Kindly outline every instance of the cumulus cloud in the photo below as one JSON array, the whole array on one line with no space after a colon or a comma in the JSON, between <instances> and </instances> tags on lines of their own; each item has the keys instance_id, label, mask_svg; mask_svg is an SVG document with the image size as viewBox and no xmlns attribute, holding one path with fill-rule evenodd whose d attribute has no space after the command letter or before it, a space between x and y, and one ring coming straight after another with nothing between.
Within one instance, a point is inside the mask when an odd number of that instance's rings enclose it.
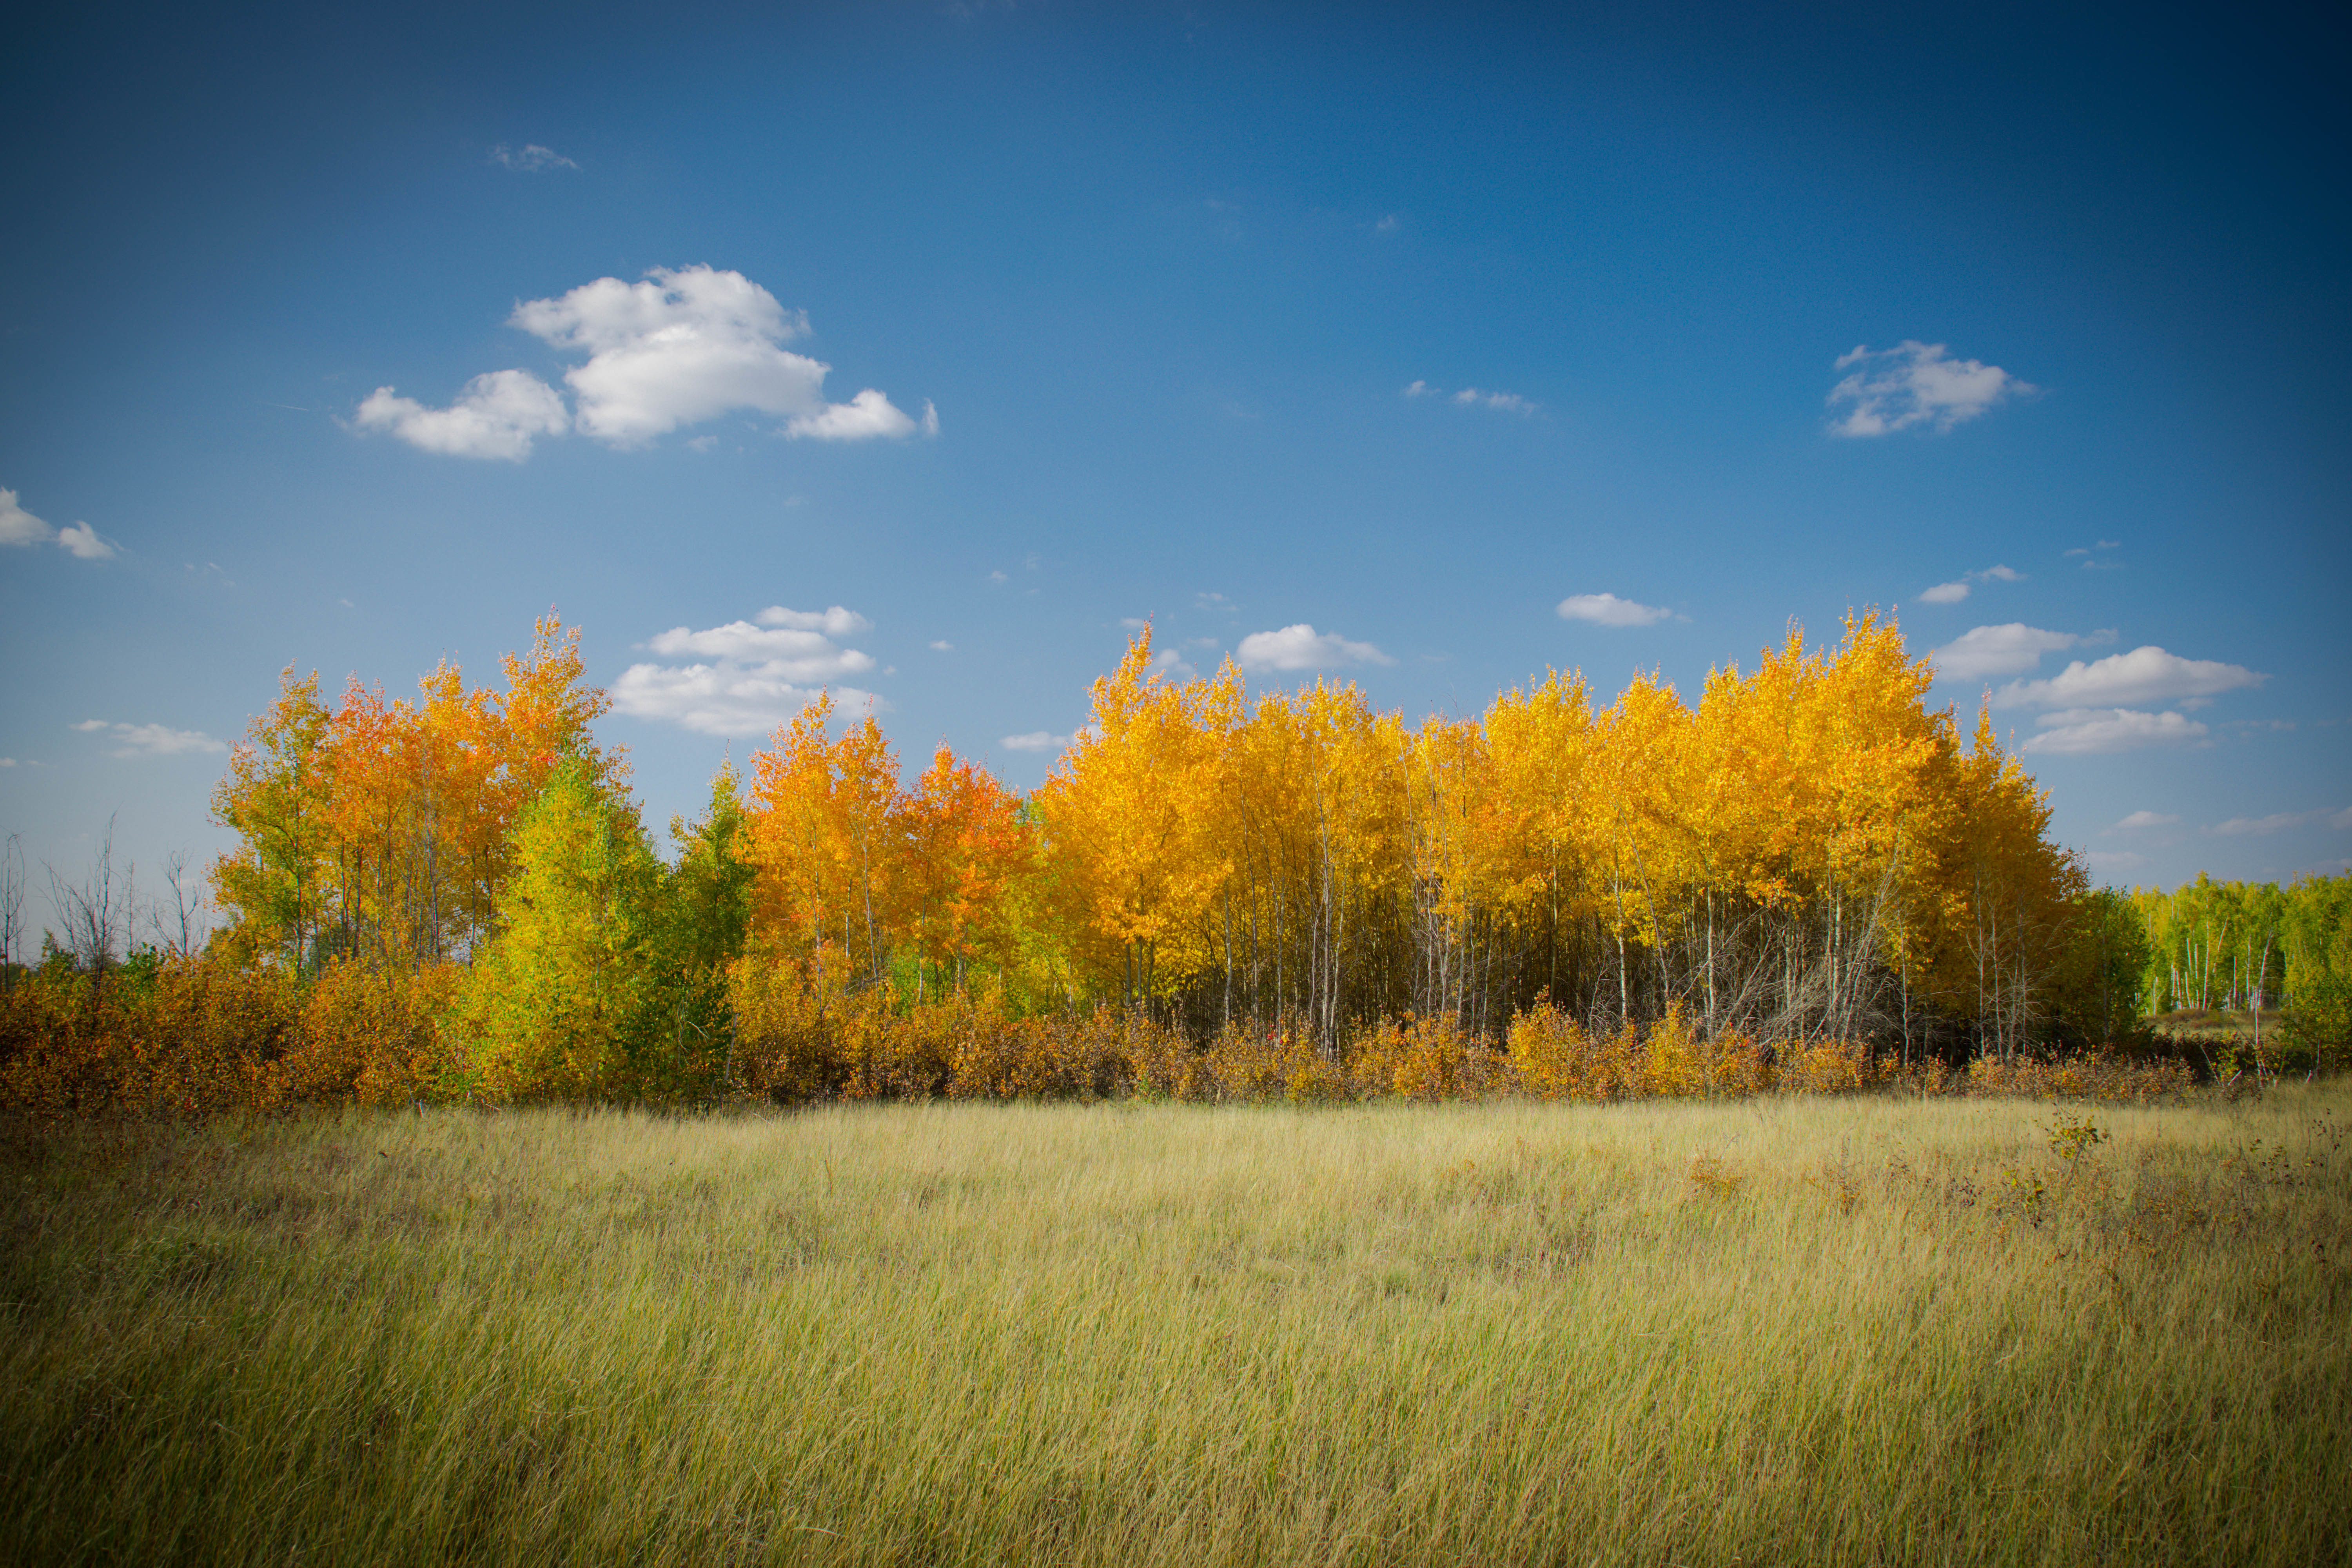
<instances>
[{"instance_id":1,"label":"cumulus cloud","mask_svg":"<svg viewBox=\"0 0 2352 1568\"><path fill-rule=\"evenodd\" d=\"M2016 675L2036 667L2043 654L2071 648L2084 639L2074 635L2032 627L2020 622L1978 626L1930 653L1939 675L1952 679L1973 680L1994 676Z\"/></svg>"},{"instance_id":2,"label":"cumulus cloud","mask_svg":"<svg viewBox=\"0 0 2352 1568\"><path fill-rule=\"evenodd\" d=\"M518 303L508 322L559 350L588 356L563 375L576 406L569 410L556 391L520 369L478 376L453 407L436 411L381 387L359 408L358 427L384 430L430 451L519 460L529 453L532 437L572 428L615 447L639 447L677 428L744 409L784 417L787 436L833 441L938 434L938 416L929 402L919 421L893 405L880 391L866 388L846 404L827 404L823 392L829 365L782 346L809 331L805 311L785 310L772 293L740 273L702 266L654 269L634 285L607 276L555 297Z\"/></svg>"},{"instance_id":3,"label":"cumulus cloud","mask_svg":"<svg viewBox=\"0 0 2352 1568\"><path fill-rule=\"evenodd\" d=\"M542 145L528 144L518 150L501 142L491 149L489 161L514 172L533 173L554 169L578 170L580 166L576 162Z\"/></svg>"},{"instance_id":4,"label":"cumulus cloud","mask_svg":"<svg viewBox=\"0 0 2352 1568\"><path fill-rule=\"evenodd\" d=\"M2269 677L2241 666L2218 661L2188 659L2151 645L2088 663L2074 660L2059 675L2046 679L2013 681L1995 694L1997 704L2061 707L2119 706L2206 699L2226 691L2258 686Z\"/></svg>"},{"instance_id":5,"label":"cumulus cloud","mask_svg":"<svg viewBox=\"0 0 2352 1568\"><path fill-rule=\"evenodd\" d=\"M1958 603L1968 598L1971 591L1970 584L1965 581L1957 580L1934 585L1921 592L1917 596L1921 602L1935 605Z\"/></svg>"},{"instance_id":6,"label":"cumulus cloud","mask_svg":"<svg viewBox=\"0 0 2352 1568\"><path fill-rule=\"evenodd\" d=\"M1837 384L1826 401L1832 410L1850 403L1852 408L1829 426L1832 435L1861 437L1874 437L1924 425L1941 432L1979 416L2004 399L2038 390L2000 368L1978 361L1948 359L1946 346L1907 340L1889 350L1873 352L1864 344L1838 358L1833 368L1851 372Z\"/></svg>"},{"instance_id":7,"label":"cumulus cloud","mask_svg":"<svg viewBox=\"0 0 2352 1568\"><path fill-rule=\"evenodd\" d=\"M1667 608L1652 606L1617 597L1613 593L1573 595L1560 601L1556 613L1563 619L1580 620L1606 627L1643 627L1667 618L1671 613Z\"/></svg>"},{"instance_id":8,"label":"cumulus cloud","mask_svg":"<svg viewBox=\"0 0 2352 1568\"><path fill-rule=\"evenodd\" d=\"M520 462L528 457L537 436L561 436L570 427L571 416L557 392L522 370L505 370L475 376L450 407L435 409L396 394L392 386L381 386L359 405L353 423L359 429L385 432L423 450L446 455Z\"/></svg>"},{"instance_id":9,"label":"cumulus cloud","mask_svg":"<svg viewBox=\"0 0 2352 1568\"><path fill-rule=\"evenodd\" d=\"M2102 754L2149 747L2192 743L2205 739L2208 727L2176 711L2150 712L2120 708L2095 709L2067 709L2042 715L2036 721L2040 731L2019 745L2020 752L2068 755Z\"/></svg>"},{"instance_id":10,"label":"cumulus cloud","mask_svg":"<svg viewBox=\"0 0 2352 1568\"><path fill-rule=\"evenodd\" d=\"M931 650L941 652L954 652L954 646L951 642L945 639L936 639L928 644Z\"/></svg>"},{"instance_id":11,"label":"cumulus cloud","mask_svg":"<svg viewBox=\"0 0 2352 1568\"><path fill-rule=\"evenodd\" d=\"M1073 742L1074 735L1056 734L1042 730L1022 734L1003 737L1000 743L1010 750L1026 752L1057 752Z\"/></svg>"},{"instance_id":12,"label":"cumulus cloud","mask_svg":"<svg viewBox=\"0 0 2352 1568\"><path fill-rule=\"evenodd\" d=\"M835 684L840 678L873 669L875 660L862 650L839 647L835 639L871 630L866 617L836 605L824 611L797 611L772 605L750 621L740 620L704 630L677 626L647 639L646 650L668 659L691 658L687 664L637 663L628 668L613 688L614 710L708 734L731 736L762 733L787 721L828 688L845 707L888 706L869 691Z\"/></svg>"},{"instance_id":13,"label":"cumulus cloud","mask_svg":"<svg viewBox=\"0 0 2352 1568\"><path fill-rule=\"evenodd\" d=\"M1353 664L1393 665L1395 660L1370 643L1349 641L1337 634L1319 634L1308 624L1299 623L1277 630L1251 633L1241 639L1235 657L1242 668L1294 671L1342 667Z\"/></svg>"},{"instance_id":14,"label":"cumulus cloud","mask_svg":"<svg viewBox=\"0 0 2352 1568\"><path fill-rule=\"evenodd\" d=\"M87 522L78 521L58 530L23 508L15 490L0 489L0 544L28 547L53 542L78 558L88 560L111 559L117 552L116 547L98 534Z\"/></svg>"},{"instance_id":15,"label":"cumulus cloud","mask_svg":"<svg viewBox=\"0 0 2352 1568\"><path fill-rule=\"evenodd\" d=\"M921 424L890 404L881 393L869 389L859 392L847 405L829 405L818 412L792 418L784 428L788 437L829 440L856 440L878 437L901 437L921 428L933 435L937 428L936 415L927 401Z\"/></svg>"},{"instance_id":16,"label":"cumulus cloud","mask_svg":"<svg viewBox=\"0 0 2352 1568\"><path fill-rule=\"evenodd\" d=\"M2148 810L2137 810L2115 824L2112 831L2136 831L2179 825L2182 819L2177 816L2158 813Z\"/></svg>"},{"instance_id":17,"label":"cumulus cloud","mask_svg":"<svg viewBox=\"0 0 2352 1568\"><path fill-rule=\"evenodd\" d=\"M226 743L198 731L178 730L156 723L136 725L92 719L72 724L71 729L84 733L103 734L115 742L110 754L125 758L196 753L222 753L229 749Z\"/></svg>"}]
</instances>

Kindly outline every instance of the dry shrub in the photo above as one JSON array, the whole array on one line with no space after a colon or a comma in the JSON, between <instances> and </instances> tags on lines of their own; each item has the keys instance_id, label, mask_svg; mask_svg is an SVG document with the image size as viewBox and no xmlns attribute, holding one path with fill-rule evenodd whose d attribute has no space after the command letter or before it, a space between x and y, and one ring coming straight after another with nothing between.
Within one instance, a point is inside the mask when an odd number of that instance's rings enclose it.
<instances>
[{"instance_id":1,"label":"dry shrub","mask_svg":"<svg viewBox=\"0 0 2352 1568\"><path fill-rule=\"evenodd\" d=\"M1507 1061L1464 1029L1454 1014L1410 1016L1385 1038L1394 1043L1384 1051L1384 1091L1408 1100L1433 1102L1481 1098L1504 1085Z\"/></svg>"},{"instance_id":2,"label":"dry shrub","mask_svg":"<svg viewBox=\"0 0 2352 1568\"><path fill-rule=\"evenodd\" d=\"M299 1009L299 987L293 978L278 971L247 969L202 955L149 960L95 976L52 965L17 976L0 1009L0 1101L43 1115L114 1113L167 1118L276 1109L289 1098L280 1063Z\"/></svg>"},{"instance_id":3,"label":"dry shrub","mask_svg":"<svg viewBox=\"0 0 2352 1568\"><path fill-rule=\"evenodd\" d=\"M457 1066L441 1038L438 1024L454 996L464 972L452 963L409 970L343 958L330 963L310 984L281 1068L284 1092L294 1100L383 1105L449 1097L457 1091Z\"/></svg>"},{"instance_id":4,"label":"dry shrub","mask_svg":"<svg viewBox=\"0 0 2352 1568\"><path fill-rule=\"evenodd\" d=\"M1785 1093L1832 1094L1852 1092L1873 1087L1884 1079L1867 1041L1849 1039L1824 1039L1807 1041L1781 1042L1774 1050L1773 1086Z\"/></svg>"},{"instance_id":5,"label":"dry shrub","mask_svg":"<svg viewBox=\"0 0 2352 1568\"><path fill-rule=\"evenodd\" d=\"M1591 1037L1565 1012L1541 1001L1536 1006L1514 1016L1507 1036L1510 1060L1521 1090L1542 1100L1607 1101L1631 1098L1641 1091L1632 1055L1638 1037L1630 1026L1607 1038Z\"/></svg>"},{"instance_id":6,"label":"dry shrub","mask_svg":"<svg viewBox=\"0 0 2352 1568\"><path fill-rule=\"evenodd\" d=\"M1761 1046L1748 1037L1731 1030L1706 1037L1696 1027L1686 1009L1679 1002L1670 1005L1665 1016L1649 1028L1641 1055L1641 1089L1652 1096L1710 1098L1752 1094L1764 1089L1769 1076Z\"/></svg>"},{"instance_id":7,"label":"dry shrub","mask_svg":"<svg viewBox=\"0 0 2352 1568\"><path fill-rule=\"evenodd\" d=\"M1204 1058L1207 1073L1216 1099L1230 1100L1268 1100L1287 1099L1301 1101L1340 1099L1346 1092L1346 1081L1337 1065L1328 1060L1303 1026L1286 1026L1269 1030L1252 1025L1227 1023L1212 1041Z\"/></svg>"},{"instance_id":8,"label":"dry shrub","mask_svg":"<svg viewBox=\"0 0 2352 1568\"><path fill-rule=\"evenodd\" d=\"M2143 1103L2184 1096L2195 1081L2187 1066L2172 1059L2134 1060L2118 1054L2100 1053L2042 1060L2021 1058L2003 1062L1986 1057L1971 1063L1961 1092L1972 1097L2000 1097L2074 1099L2113 1102Z\"/></svg>"}]
</instances>

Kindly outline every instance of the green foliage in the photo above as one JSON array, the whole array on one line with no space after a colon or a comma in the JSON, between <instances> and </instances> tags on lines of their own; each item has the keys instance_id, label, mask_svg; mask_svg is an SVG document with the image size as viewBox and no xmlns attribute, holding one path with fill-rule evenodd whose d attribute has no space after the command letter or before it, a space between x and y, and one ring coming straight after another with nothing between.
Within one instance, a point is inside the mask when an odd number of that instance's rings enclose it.
<instances>
[{"instance_id":1,"label":"green foliage","mask_svg":"<svg viewBox=\"0 0 2352 1568\"><path fill-rule=\"evenodd\" d=\"M480 1090L497 1099L631 1098L643 1089L667 1010L664 980L675 975L676 927L666 919L664 873L634 815L584 764L569 759L561 763L518 819L513 835L515 862L496 935L478 956L457 1000L457 1031L471 1046L471 1068Z\"/></svg>"},{"instance_id":2,"label":"green foliage","mask_svg":"<svg viewBox=\"0 0 2352 1568\"><path fill-rule=\"evenodd\" d=\"M2314 1049L2340 1053L2352 1046L2352 874L2302 879L2286 890L2282 928L2291 984L2289 1025L2299 1042Z\"/></svg>"},{"instance_id":3,"label":"green foliage","mask_svg":"<svg viewBox=\"0 0 2352 1568\"><path fill-rule=\"evenodd\" d=\"M2102 888L2084 894L2077 901L2075 921L2055 977L2062 1034L2078 1043L2107 1045L2129 1039L2139 1032L2141 988L2154 952L2147 928L2128 894Z\"/></svg>"}]
</instances>

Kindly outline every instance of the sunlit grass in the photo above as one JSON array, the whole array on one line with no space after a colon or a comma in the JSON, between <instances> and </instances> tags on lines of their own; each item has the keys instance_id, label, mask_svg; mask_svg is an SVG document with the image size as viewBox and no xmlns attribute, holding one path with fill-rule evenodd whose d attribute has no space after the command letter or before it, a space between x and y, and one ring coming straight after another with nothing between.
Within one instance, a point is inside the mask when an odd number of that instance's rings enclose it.
<instances>
[{"instance_id":1,"label":"sunlit grass","mask_svg":"<svg viewBox=\"0 0 2352 1568\"><path fill-rule=\"evenodd\" d=\"M2325 1085L2158 1110L1872 1098L1589 1107L893 1106L695 1121L606 1112L353 1114L171 1131L17 1128L8 1141L0 1382L0 1550L18 1561L635 1563L2312 1563L2351 1551L2352 1091Z\"/></svg>"}]
</instances>

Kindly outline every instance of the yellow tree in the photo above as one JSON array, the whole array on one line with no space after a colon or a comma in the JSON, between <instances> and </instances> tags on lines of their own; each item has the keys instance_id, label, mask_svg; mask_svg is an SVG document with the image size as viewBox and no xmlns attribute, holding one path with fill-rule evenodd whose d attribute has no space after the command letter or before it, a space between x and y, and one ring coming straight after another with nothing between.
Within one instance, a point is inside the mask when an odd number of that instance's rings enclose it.
<instances>
[{"instance_id":1,"label":"yellow tree","mask_svg":"<svg viewBox=\"0 0 2352 1568\"><path fill-rule=\"evenodd\" d=\"M1241 701L1240 675L1228 663L1213 680L1168 681L1151 669L1150 627L1138 634L1114 673L1094 683L1092 718L1034 798L1045 829L1057 916L1074 957L1083 971L1131 1003L1177 990L1213 963L1205 918L1231 871L1231 855L1205 827L1224 792L1224 738L1236 721Z\"/></svg>"}]
</instances>

